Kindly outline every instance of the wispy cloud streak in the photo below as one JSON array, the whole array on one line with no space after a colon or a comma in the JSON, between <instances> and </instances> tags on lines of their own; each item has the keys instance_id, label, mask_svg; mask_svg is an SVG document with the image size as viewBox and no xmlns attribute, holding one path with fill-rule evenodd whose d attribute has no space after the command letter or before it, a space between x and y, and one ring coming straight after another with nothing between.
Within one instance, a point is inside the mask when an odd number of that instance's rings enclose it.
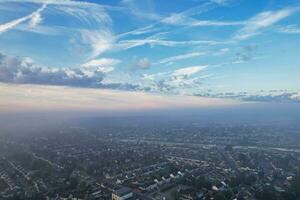
<instances>
[{"instance_id":1,"label":"wispy cloud streak","mask_svg":"<svg viewBox=\"0 0 300 200\"><path fill-rule=\"evenodd\" d=\"M8 22L4 24L0 25L0 34L9 30L28 20L31 20L31 27L33 27L37 25L40 21L41 20L41 16L40 15L43 10L47 7L47 4L43 4L40 8L28 15L18 19Z\"/></svg>"},{"instance_id":2,"label":"wispy cloud streak","mask_svg":"<svg viewBox=\"0 0 300 200\"><path fill-rule=\"evenodd\" d=\"M264 29L288 17L298 11L299 11L299 8L286 8L281 10L273 11L266 11L258 14L249 20L247 21L246 25L235 34L234 38L238 40L244 40L256 35L260 33L262 29Z\"/></svg>"},{"instance_id":3,"label":"wispy cloud streak","mask_svg":"<svg viewBox=\"0 0 300 200\"><path fill-rule=\"evenodd\" d=\"M191 58L202 56L206 54L206 52L190 52L192 53L188 53L174 56L162 59L155 63L153 64L163 64L177 61Z\"/></svg>"}]
</instances>

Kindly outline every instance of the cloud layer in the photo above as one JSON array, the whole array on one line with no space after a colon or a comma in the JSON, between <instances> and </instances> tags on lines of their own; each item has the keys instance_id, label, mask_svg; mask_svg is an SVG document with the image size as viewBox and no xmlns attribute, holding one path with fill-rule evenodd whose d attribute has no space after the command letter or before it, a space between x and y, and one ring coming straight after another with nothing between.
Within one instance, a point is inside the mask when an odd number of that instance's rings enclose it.
<instances>
[{"instance_id":1,"label":"cloud layer","mask_svg":"<svg viewBox=\"0 0 300 200\"><path fill-rule=\"evenodd\" d=\"M30 60L24 59L20 59L13 57L9 57L5 55L0 53L0 82L11 83L15 83L22 84L20 83L32 84L55 85L80 86L78 87L100 87L104 76L104 72L97 70L90 71L77 68L76 69L68 68L58 68L60 69L46 68L35 66Z\"/></svg>"},{"instance_id":2,"label":"cloud layer","mask_svg":"<svg viewBox=\"0 0 300 200\"><path fill-rule=\"evenodd\" d=\"M290 102L299 103L300 101L300 92L294 92L282 90L271 90L271 91L251 92L253 93L245 92L235 92L213 93L200 94L197 96L208 97L216 98L235 99L250 102L282 102L286 103Z\"/></svg>"}]
</instances>

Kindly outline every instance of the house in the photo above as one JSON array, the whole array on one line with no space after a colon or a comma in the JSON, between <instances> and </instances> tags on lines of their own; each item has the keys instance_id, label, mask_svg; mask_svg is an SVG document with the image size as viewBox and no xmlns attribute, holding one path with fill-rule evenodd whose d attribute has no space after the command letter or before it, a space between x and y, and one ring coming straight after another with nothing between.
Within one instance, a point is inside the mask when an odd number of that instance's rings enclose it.
<instances>
[{"instance_id":1,"label":"house","mask_svg":"<svg viewBox=\"0 0 300 200\"><path fill-rule=\"evenodd\" d=\"M133 193L131 189L126 187L123 187L119 189L112 193L112 200L125 200L129 199L133 197Z\"/></svg>"}]
</instances>

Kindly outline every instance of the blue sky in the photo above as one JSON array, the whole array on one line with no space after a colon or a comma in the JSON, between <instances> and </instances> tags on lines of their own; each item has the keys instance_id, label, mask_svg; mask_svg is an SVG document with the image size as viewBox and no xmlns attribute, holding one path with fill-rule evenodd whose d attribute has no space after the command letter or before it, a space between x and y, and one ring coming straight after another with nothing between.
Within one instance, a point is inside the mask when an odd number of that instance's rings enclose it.
<instances>
[{"instance_id":1,"label":"blue sky","mask_svg":"<svg viewBox=\"0 0 300 200\"><path fill-rule=\"evenodd\" d=\"M86 88L144 92L162 95L182 95L262 101L299 101L300 97L300 50L300 2L296 0L275 1L271 0L114 0L107 1L36 0L0 0L0 81L8 87L12 84L49 85Z\"/></svg>"}]
</instances>

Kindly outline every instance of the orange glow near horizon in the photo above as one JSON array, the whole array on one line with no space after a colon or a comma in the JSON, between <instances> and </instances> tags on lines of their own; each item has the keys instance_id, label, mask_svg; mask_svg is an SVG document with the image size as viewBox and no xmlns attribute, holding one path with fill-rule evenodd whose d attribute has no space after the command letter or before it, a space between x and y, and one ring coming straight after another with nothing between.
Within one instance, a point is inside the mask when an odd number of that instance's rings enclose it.
<instances>
[{"instance_id":1,"label":"orange glow near horizon","mask_svg":"<svg viewBox=\"0 0 300 200\"><path fill-rule=\"evenodd\" d=\"M176 108L189 108L223 106L227 106L241 104L241 102L234 100L189 96L179 95L162 95L140 92L133 92L113 90L103 89L96 89L78 88L54 86L26 85L0 84L0 110L4 112L35 111L69 110L80 111L127 111L148 110Z\"/></svg>"}]
</instances>

